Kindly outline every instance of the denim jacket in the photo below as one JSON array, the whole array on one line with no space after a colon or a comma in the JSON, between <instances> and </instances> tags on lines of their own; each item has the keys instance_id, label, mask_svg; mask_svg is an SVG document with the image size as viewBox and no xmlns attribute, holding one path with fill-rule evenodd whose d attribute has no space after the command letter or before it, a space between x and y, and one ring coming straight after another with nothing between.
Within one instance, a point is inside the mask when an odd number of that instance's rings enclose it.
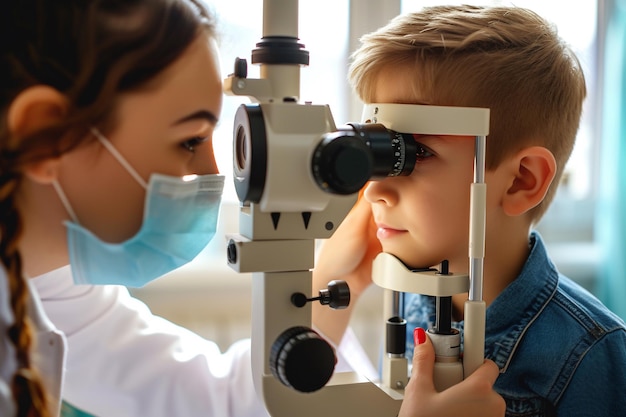
<instances>
[{"instance_id":1,"label":"denim jacket","mask_svg":"<svg viewBox=\"0 0 626 417\"><path fill-rule=\"evenodd\" d=\"M494 301L488 308L486 314L485 355L500 367L500 374L493 388L505 399L507 406L506 416L538 417L542 416L585 417L600 416L613 417L626 415L626 325L587 291L559 273L548 257L545 247L538 233L533 232L530 237L531 252L521 273ZM407 354L412 356L413 344L412 332L415 327L431 328L435 315L435 298L416 294L405 294L404 315L407 320ZM453 324L462 331L463 322Z\"/></svg>"}]
</instances>

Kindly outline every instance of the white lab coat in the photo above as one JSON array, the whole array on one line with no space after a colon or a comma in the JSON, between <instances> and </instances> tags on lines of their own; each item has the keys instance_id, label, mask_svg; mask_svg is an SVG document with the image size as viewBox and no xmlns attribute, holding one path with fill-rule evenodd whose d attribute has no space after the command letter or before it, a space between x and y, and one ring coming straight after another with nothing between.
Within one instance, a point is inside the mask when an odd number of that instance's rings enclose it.
<instances>
[{"instance_id":1,"label":"white lab coat","mask_svg":"<svg viewBox=\"0 0 626 417\"><path fill-rule=\"evenodd\" d=\"M65 361L66 341L62 333L57 330L45 314L36 291L28 281L29 296L28 301L28 313L33 325L33 333L31 358L33 367L39 371L49 403L50 412L53 417L60 413L60 399L63 380L63 365ZM4 268L0 268L0 336L0 389L0 416L7 417L15 415L16 409L11 390L11 382L17 367L17 363L14 345L6 338L7 330L14 322L14 316L10 304L9 290L6 272Z\"/></svg>"},{"instance_id":2,"label":"white lab coat","mask_svg":"<svg viewBox=\"0 0 626 417\"><path fill-rule=\"evenodd\" d=\"M33 279L49 319L67 336L68 352L63 399L75 406L100 417L173 416L202 416L237 417L268 416L254 389L252 381L249 340L237 342L222 354L216 344L151 313L146 305L131 296L125 287L117 286L74 286L70 268L67 266ZM338 350L340 359L338 370L347 370L342 350L348 349L350 359L368 363L358 344L350 335Z\"/></svg>"}]
</instances>

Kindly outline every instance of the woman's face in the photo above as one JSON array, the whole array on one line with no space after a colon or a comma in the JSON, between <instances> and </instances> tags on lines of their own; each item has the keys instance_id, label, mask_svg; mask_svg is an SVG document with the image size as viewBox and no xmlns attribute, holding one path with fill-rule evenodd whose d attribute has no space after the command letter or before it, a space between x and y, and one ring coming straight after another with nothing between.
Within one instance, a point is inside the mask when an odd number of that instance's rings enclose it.
<instances>
[{"instance_id":1,"label":"woman's face","mask_svg":"<svg viewBox=\"0 0 626 417\"><path fill-rule=\"evenodd\" d=\"M165 69L143 89L125 94L119 97L116 107L116 124L112 131L103 133L135 171L147 182L152 172L175 176L183 176L189 174L214 174L218 172L212 145L212 136L220 114L222 103L222 88L217 47L214 40L202 35L197 38L178 59ZM90 140L83 146L63 156L58 180L81 224L105 241L118 242L132 237L141 225L146 191L98 140Z\"/></svg>"}]
</instances>

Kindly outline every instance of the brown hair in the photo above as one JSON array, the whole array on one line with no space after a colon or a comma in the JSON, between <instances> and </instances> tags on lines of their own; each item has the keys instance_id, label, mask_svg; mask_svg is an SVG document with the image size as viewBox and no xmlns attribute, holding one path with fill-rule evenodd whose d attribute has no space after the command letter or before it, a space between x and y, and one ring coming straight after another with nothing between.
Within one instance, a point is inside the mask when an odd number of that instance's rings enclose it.
<instances>
[{"instance_id":1,"label":"brown hair","mask_svg":"<svg viewBox=\"0 0 626 417\"><path fill-rule=\"evenodd\" d=\"M436 105L483 107L491 109L490 132L487 142L487 169L493 169L506 157L530 145L544 146L552 152L557 162L556 177L544 201L531 212L532 220L537 221L544 213L553 198L564 167L573 148L586 92L584 76L577 58L567 45L560 39L554 27L532 11L513 7L442 6L426 8L419 12L400 15L380 30L361 37L362 45L354 54L349 76L353 86L363 102L372 102L377 75L384 71L413 69L415 74L414 85L406 86Z\"/></svg>"},{"instance_id":2,"label":"brown hair","mask_svg":"<svg viewBox=\"0 0 626 417\"><path fill-rule=\"evenodd\" d=\"M195 0L71 0L61 1L39 0L13 0L4 5L0 19L0 142L0 259L8 275L11 305L16 322L8 329L8 337L16 347L17 369L11 385L19 416L49 416L49 411L41 380L31 362L32 326L27 313L28 288L23 274L18 242L22 230L20 214L15 206L14 197L22 178L22 169L27 164L63 154L90 137L86 133L90 125L114 123L115 100L117 95L143 86L179 57L186 48L204 29L213 36L214 23L205 9ZM70 105L67 117L60 123L26 137L17 137L7 130L7 111L13 99L23 90L34 85L51 86L66 96Z\"/></svg>"}]
</instances>

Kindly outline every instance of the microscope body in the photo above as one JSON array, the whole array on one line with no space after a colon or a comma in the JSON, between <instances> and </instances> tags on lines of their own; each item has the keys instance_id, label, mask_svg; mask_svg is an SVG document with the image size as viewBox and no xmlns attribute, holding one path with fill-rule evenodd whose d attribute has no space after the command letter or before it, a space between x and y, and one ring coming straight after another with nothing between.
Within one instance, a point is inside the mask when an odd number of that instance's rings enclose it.
<instances>
[{"instance_id":1,"label":"microscope body","mask_svg":"<svg viewBox=\"0 0 626 417\"><path fill-rule=\"evenodd\" d=\"M403 392L384 392L375 384L355 373L334 373L335 360L334 349L312 329L310 303L294 303L294 295L304 295L308 299L311 292L316 240L330 237L356 201L356 195L335 195L324 191L314 184L308 169L316 144L324 134L336 130L328 106L318 106L287 101L266 103L241 107L236 117L235 138L235 180L244 196L252 200L241 203L239 215L239 234L228 235L229 265L237 272L252 272L252 367L255 387L272 416L318 416L323 413L332 416L358 415L365 416L397 416ZM265 146L264 168L257 168L251 154L259 155ZM264 136L264 144L251 143ZM265 178L260 184L255 183L259 177Z\"/></svg>"}]
</instances>

